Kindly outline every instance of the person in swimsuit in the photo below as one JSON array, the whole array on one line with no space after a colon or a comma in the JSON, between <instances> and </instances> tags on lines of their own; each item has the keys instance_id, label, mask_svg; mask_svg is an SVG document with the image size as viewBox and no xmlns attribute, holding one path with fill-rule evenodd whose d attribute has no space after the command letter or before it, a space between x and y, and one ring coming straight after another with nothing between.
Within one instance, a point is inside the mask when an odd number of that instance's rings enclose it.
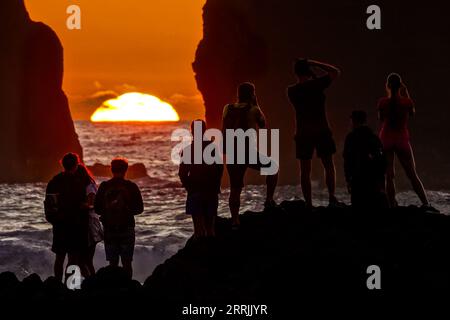
<instances>
[{"instance_id":1,"label":"person in swimsuit","mask_svg":"<svg viewBox=\"0 0 450 320\"><path fill-rule=\"evenodd\" d=\"M396 200L395 177L395 157L397 157L407 176L410 180L414 190L422 202L422 207L429 211L438 211L430 205L423 185L416 171L415 159L412 147L410 141L410 136L408 126L408 119L415 114L415 108L414 103L410 97L407 89L400 76L395 73L391 73L387 79L386 88L388 96L380 99L378 105L378 110L379 118L382 123L381 129L379 136L382 142L388 163L387 172L386 190L390 206L393 207L399 206Z\"/></svg>"},{"instance_id":2,"label":"person in swimsuit","mask_svg":"<svg viewBox=\"0 0 450 320\"><path fill-rule=\"evenodd\" d=\"M238 99L237 103L228 104L223 109L222 128L225 138L227 130L242 130L246 132L249 130L266 129L267 125L266 117L259 106L256 94L256 90L254 84L247 82L238 86ZM245 158L245 163L240 164L236 158L240 150L235 150L232 162L230 153L226 156L227 168L230 181L230 187L229 206L232 218L232 226L234 230L238 229L240 225L239 213L240 207L240 198L244 184L244 179L247 169L260 170L263 168L278 168L278 164L274 160L257 150L252 150L250 145L246 143ZM278 171L277 173L266 176L266 200L264 204L265 210L273 209L278 207L274 199L278 178ZM256 163L250 163L249 155L252 151L256 151L257 157ZM226 147L226 142L223 143Z\"/></svg>"}]
</instances>

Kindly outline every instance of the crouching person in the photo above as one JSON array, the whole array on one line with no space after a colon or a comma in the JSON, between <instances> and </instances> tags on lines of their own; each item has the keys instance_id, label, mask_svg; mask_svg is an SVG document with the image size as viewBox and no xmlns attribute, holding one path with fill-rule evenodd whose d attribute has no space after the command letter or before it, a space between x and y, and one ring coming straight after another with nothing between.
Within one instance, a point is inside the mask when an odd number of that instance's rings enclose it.
<instances>
[{"instance_id":1,"label":"crouching person","mask_svg":"<svg viewBox=\"0 0 450 320\"><path fill-rule=\"evenodd\" d=\"M215 237L215 224L218 208L218 195L220 192L221 180L223 172L223 164L205 164L202 154L206 147L213 143L212 141L203 141L203 136L206 130L206 125L204 121L200 120L194 120L191 125L191 130L194 137L194 142L183 150L179 172L179 176L184 188L187 190L188 194L186 204L186 214L191 215L193 220L194 228L194 238ZM194 153L197 149L201 153L201 163L197 164L194 163ZM196 148L196 143L202 144L200 148ZM196 137L195 134L201 134L201 137ZM194 129L198 126L197 130Z\"/></svg>"},{"instance_id":2,"label":"crouching person","mask_svg":"<svg viewBox=\"0 0 450 320\"><path fill-rule=\"evenodd\" d=\"M388 207L387 199L385 191L385 183L386 161L381 142L377 135L367 126L367 114L363 111L354 111L351 117L353 130L348 135L345 142L344 153L344 160L345 174L349 193L351 194L352 205L354 208L371 209L378 209Z\"/></svg>"},{"instance_id":3,"label":"crouching person","mask_svg":"<svg viewBox=\"0 0 450 320\"><path fill-rule=\"evenodd\" d=\"M143 200L138 186L134 183L124 178L128 169L128 163L126 159L118 158L111 161L111 170L114 178L102 183L99 188L95 200L95 212L100 215L104 228L104 238L106 258L109 262L110 266L118 266L120 257L124 269L131 279L133 274L132 267L132 262L134 253L135 241L135 221L134 216L143 213Z\"/></svg>"}]
</instances>

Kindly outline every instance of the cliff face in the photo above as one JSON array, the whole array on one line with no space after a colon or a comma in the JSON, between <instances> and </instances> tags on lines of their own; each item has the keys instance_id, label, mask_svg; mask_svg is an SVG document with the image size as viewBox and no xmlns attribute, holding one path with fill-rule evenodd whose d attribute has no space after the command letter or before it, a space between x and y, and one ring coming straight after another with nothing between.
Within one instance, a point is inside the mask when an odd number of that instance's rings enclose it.
<instances>
[{"instance_id":1,"label":"cliff face","mask_svg":"<svg viewBox=\"0 0 450 320\"><path fill-rule=\"evenodd\" d=\"M14 0L5 0L0 3L0 140L0 181L9 182L44 181L59 169L58 161L65 152L72 151L81 154L82 150L76 134L68 105L67 97L62 90L63 68L63 48L57 36L52 29L44 24L31 21L22 1Z\"/></svg>"},{"instance_id":2,"label":"cliff face","mask_svg":"<svg viewBox=\"0 0 450 320\"><path fill-rule=\"evenodd\" d=\"M446 80L450 67L449 59L450 45L448 39L450 32L446 18L449 3L441 0L432 0L425 5L417 5L405 0L395 1L380 0L376 3L382 8L382 30L371 31L366 28L366 9L373 2L364 0L360 1L236 0L208 0L204 8L204 36L198 47L195 61L193 65L199 89L203 95L206 108L206 118L211 125L219 127L223 106L235 99L236 86L243 81L253 81L256 85L260 103L270 122L270 127L281 129L281 183L297 182L296 174L297 168L294 157L294 112L286 97L286 87L296 81L291 68L296 57L305 57L335 64L343 69L343 76L327 91L329 117L341 153L345 135L349 129L349 113L355 108L368 110L372 126L376 128L376 105L379 98L385 94L384 86L386 77L390 72L399 72L403 77L417 106L417 117L412 124L413 141L416 151L419 169L428 187L448 187L449 181L436 181L433 177L439 176L442 171L448 171L450 156L447 143L441 137L450 134L448 104L443 94L446 90ZM341 157L337 154L338 166Z\"/></svg>"}]
</instances>

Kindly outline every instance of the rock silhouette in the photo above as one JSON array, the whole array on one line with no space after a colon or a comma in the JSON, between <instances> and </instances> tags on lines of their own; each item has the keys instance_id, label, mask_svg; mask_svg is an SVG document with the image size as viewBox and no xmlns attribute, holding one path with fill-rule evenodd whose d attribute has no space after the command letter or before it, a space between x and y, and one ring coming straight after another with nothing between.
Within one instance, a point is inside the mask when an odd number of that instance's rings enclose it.
<instances>
[{"instance_id":1,"label":"rock silhouette","mask_svg":"<svg viewBox=\"0 0 450 320\"><path fill-rule=\"evenodd\" d=\"M147 169L146 168L144 164L140 163L136 163L131 165L130 165L127 172L127 178L132 180L142 178L148 177ZM88 168L93 175L97 177L112 177L111 169L111 165L105 165L98 163L93 164L95 165L89 166L88 167Z\"/></svg>"},{"instance_id":2,"label":"rock silhouette","mask_svg":"<svg viewBox=\"0 0 450 320\"><path fill-rule=\"evenodd\" d=\"M294 112L286 97L286 87L296 81L292 71L293 62L296 57L306 57L332 63L343 69L343 75L328 91L328 111L339 149L342 150L344 135L349 129L349 115L352 109L366 109L375 128L377 99L385 94L384 83L388 74L395 71L402 75L416 103L417 116L412 125L413 141L416 150L418 167L426 186L437 188L449 186L450 179L440 180L441 172L450 170L450 153L447 142L440 138L450 134L448 103L444 94L447 90L447 75L450 70L450 44L448 40L450 33L447 18L450 3L440 0L430 0L426 5L414 4L407 0L391 1L383 0L377 1L382 13L382 30L371 31L366 28L367 8L373 2L348 0L340 1L264 0L208 0L204 8L204 35L198 47L195 61L193 65L198 86L204 98L208 124L219 127L223 106L236 98L236 86L242 81L251 81L256 84L259 101L268 118L270 126L281 130L281 157L280 183L298 183L297 166L294 156ZM338 153L338 168L342 166L341 157Z\"/></svg>"},{"instance_id":3,"label":"rock silhouette","mask_svg":"<svg viewBox=\"0 0 450 320\"><path fill-rule=\"evenodd\" d=\"M67 98L62 89L63 69L63 48L55 32L48 26L40 22L35 22L30 19L22 0L1 0L0 5L0 152L2 156L0 160L0 182L26 182L45 181L59 169L58 161L65 153L70 151L82 154L82 149L75 131L68 104Z\"/></svg>"},{"instance_id":4,"label":"rock silhouette","mask_svg":"<svg viewBox=\"0 0 450 320\"><path fill-rule=\"evenodd\" d=\"M284 319L279 313L293 314L298 311L298 301L302 302L302 308L307 306L306 301L318 301L322 304L353 296L371 303L379 303L381 299L396 299L400 296L416 293L420 296L440 290L448 292L450 288L450 259L448 252L450 241L450 217L439 214L429 214L414 206L381 211L318 208L315 212L305 210L303 201L283 202L280 209L262 213L248 212L241 216L242 225L240 231L232 231L230 219L219 218L217 225L217 239L208 241L189 240L185 247L158 267L143 285L128 279L122 269L109 267L99 270L96 275L84 281L80 291L70 291L50 278L42 282L37 275L31 275L21 282L11 273L0 273L0 301L40 302L42 306L51 306L55 299L64 305L76 303L80 310L92 303L117 303L121 306L132 306L133 312L142 308L150 315L161 313L168 319L180 319L181 306L194 305L217 305L225 308L225 304L268 304L274 319ZM382 291L375 292L367 289L368 267L373 265L380 266Z\"/></svg>"}]
</instances>

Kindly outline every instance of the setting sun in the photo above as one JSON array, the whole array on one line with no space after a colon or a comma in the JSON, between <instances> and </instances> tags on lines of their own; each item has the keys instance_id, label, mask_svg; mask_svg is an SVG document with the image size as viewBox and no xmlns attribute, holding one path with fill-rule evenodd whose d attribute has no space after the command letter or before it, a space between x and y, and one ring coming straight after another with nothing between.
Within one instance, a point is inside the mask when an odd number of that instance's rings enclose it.
<instances>
[{"instance_id":1,"label":"setting sun","mask_svg":"<svg viewBox=\"0 0 450 320\"><path fill-rule=\"evenodd\" d=\"M154 96L141 93L126 93L116 98L107 101L92 114L91 119L92 122L175 122L180 120L179 115L171 105Z\"/></svg>"}]
</instances>

